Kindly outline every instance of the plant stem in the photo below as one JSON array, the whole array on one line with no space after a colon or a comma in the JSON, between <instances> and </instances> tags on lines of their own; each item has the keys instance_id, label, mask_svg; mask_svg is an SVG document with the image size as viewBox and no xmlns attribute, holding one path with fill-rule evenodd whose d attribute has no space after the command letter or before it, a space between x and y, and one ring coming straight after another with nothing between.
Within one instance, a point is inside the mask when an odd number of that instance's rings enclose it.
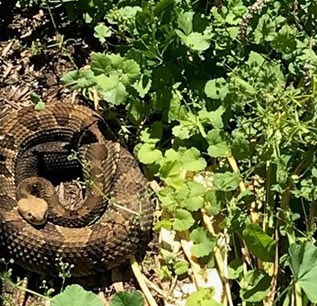
<instances>
[{"instance_id":1,"label":"plant stem","mask_svg":"<svg viewBox=\"0 0 317 306\"><path fill-rule=\"evenodd\" d=\"M141 289L145 296L150 306L158 306L149 289L146 284L144 280L144 276L141 271L137 262L134 256L131 256L130 258L130 262L132 270L139 284Z\"/></svg>"}]
</instances>

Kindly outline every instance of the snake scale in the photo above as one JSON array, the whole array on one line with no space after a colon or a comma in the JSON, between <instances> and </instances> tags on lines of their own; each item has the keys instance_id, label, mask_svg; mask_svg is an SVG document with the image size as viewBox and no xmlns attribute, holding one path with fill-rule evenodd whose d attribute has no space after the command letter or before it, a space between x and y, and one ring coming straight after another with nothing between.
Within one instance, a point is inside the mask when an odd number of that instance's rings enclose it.
<instances>
[{"instance_id":1,"label":"snake scale","mask_svg":"<svg viewBox=\"0 0 317 306\"><path fill-rule=\"evenodd\" d=\"M14 259L17 264L28 270L42 274L56 276L60 272L59 261L73 265L72 276L77 277L92 275L112 268L127 260L129 256L135 253L148 241L152 224L153 206L148 196L146 179L141 172L134 157L118 143L105 139L101 130L103 120L97 113L86 107L63 103L47 104L44 110L37 111L32 107L26 107L8 115L0 121L0 253ZM84 159L86 166L80 165L85 179L92 176L92 183L87 185L84 203L76 210L70 210L61 205L52 184L46 176L47 169L57 172L61 175L77 169L67 156L74 151L78 153L80 159ZM42 212L42 219L38 221L34 219L32 209L41 211L42 204L46 207ZM21 212L26 204L26 217Z\"/></svg>"}]
</instances>

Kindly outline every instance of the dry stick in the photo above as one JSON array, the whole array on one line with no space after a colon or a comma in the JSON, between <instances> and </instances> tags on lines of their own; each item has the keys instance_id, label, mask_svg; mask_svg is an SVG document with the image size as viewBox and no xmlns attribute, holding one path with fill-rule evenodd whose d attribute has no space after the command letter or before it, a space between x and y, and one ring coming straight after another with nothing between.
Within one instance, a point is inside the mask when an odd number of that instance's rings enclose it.
<instances>
[{"instance_id":1,"label":"dry stick","mask_svg":"<svg viewBox=\"0 0 317 306\"><path fill-rule=\"evenodd\" d=\"M158 286L143 275L143 278L146 283L161 296L165 299L165 302L168 298L162 289L158 287Z\"/></svg>"},{"instance_id":2,"label":"dry stick","mask_svg":"<svg viewBox=\"0 0 317 306\"><path fill-rule=\"evenodd\" d=\"M307 223L308 223L307 225L308 231L312 231L312 227L314 223L314 219L316 215L317 209L317 201L315 200L314 199L311 203L310 208L309 215Z\"/></svg>"},{"instance_id":3,"label":"dry stick","mask_svg":"<svg viewBox=\"0 0 317 306\"><path fill-rule=\"evenodd\" d=\"M189 235L187 231L184 231L180 241L181 243L182 248L191 266L193 274L193 280L195 284L197 289L203 287L205 282L199 274L200 270L201 270L200 266L195 259L196 258L193 258L190 251L191 245L187 238L188 238Z\"/></svg>"},{"instance_id":4,"label":"dry stick","mask_svg":"<svg viewBox=\"0 0 317 306\"><path fill-rule=\"evenodd\" d=\"M230 287L228 279L229 278L228 273L227 260L227 251L226 249L223 260L219 246L216 246L214 249L215 258L218 266L221 271L222 271L223 277L221 277L222 280L224 284L227 299L230 306L233 306L232 298L231 293ZM205 210L206 209L201 209L204 224L208 231L215 237L216 237L216 235L212 224L210 218L207 214Z\"/></svg>"},{"instance_id":5,"label":"dry stick","mask_svg":"<svg viewBox=\"0 0 317 306\"><path fill-rule=\"evenodd\" d=\"M264 302L266 306L267 305L273 305L276 292L277 280L279 268L279 264L278 247L279 236L278 229L276 229L275 232L275 238L277 242L275 246L275 256L274 269L271 282L270 287L269 293Z\"/></svg>"},{"instance_id":6,"label":"dry stick","mask_svg":"<svg viewBox=\"0 0 317 306\"><path fill-rule=\"evenodd\" d=\"M139 284L141 289L147 300L150 306L158 306L158 305L152 295L144 280L145 276L142 273L136 260L134 256L132 256L131 255L130 260L131 267L135 277Z\"/></svg>"}]
</instances>

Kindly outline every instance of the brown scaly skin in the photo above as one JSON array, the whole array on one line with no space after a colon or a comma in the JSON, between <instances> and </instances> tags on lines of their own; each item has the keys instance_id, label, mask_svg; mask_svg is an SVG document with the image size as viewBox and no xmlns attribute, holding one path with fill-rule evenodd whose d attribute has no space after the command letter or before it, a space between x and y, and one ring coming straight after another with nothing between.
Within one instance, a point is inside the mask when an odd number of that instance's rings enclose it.
<instances>
[{"instance_id":1,"label":"brown scaly skin","mask_svg":"<svg viewBox=\"0 0 317 306\"><path fill-rule=\"evenodd\" d=\"M35 111L33 107L24 108L15 113L7 115L0 123L0 254L14 259L16 263L28 270L42 274L57 275L60 270L56 258L60 258L62 262L75 265L70 274L75 277L85 276L104 271L120 264L137 251L148 238L152 222L153 205L147 196L146 181L132 155L118 144L104 139L98 128L98 123L101 119L96 113L85 107L59 103L57 104L48 104L43 111ZM54 142L73 143L83 150L83 156L91 162L90 174L97 173L97 184L116 202L132 211L125 210L112 204L109 200L102 215L93 223L81 227L77 224L65 225L57 225L52 222L65 214L67 219L76 222L67 210L59 208L53 217L42 226L37 227L24 220L18 211L17 206L16 188L17 180L15 172L17 163L24 153L43 142L47 143ZM79 218L88 214L92 210L99 206L102 197L98 194L98 201L94 201L95 197L88 197L85 204L89 209L82 209L77 213ZM97 150L91 148L91 142L97 143ZM99 150L99 145L105 145L105 151ZM106 152L104 161L102 152ZM139 216L130 212L138 212ZM118 158L112 158L116 153ZM92 193L98 192L92 188Z\"/></svg>"}]
</instances>

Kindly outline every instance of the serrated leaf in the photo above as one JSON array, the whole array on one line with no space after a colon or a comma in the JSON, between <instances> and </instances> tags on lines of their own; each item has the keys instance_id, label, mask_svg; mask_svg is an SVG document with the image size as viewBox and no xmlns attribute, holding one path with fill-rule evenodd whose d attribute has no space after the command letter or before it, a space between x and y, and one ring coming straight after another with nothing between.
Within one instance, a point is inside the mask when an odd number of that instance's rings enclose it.
<instances>
[{"instance_id":1,"label":"serrated leaf","mask_svg":"<svg viewBox=\"0 0 317 306\"><path fill-rule=\"evenodd\" d=\"M178 21L178 28L182 30L185 34L185 35L189 35L192 31L192 24L194 13L195 12L191 12L187 11L188 12L182 12L178 14L177 23Z\"/></svg>"},{"instance_id":2,"label":"serrated leaf","mask_svg":"<svg viewBox=\"0 0 317 306\"><path fill-rule=\"evenodd\" d=\"M119 77L116 75L110 75L110 77L107 77L103 74L101 74L96 77L96 83L99 90L105 100L111 103L116 105L123 104L127 95L126 89L124 85L119 81Z\"/></svg>"},{"instance_id":3,"label":"serrated leaf","mask_svg":"<svg viewBox=\"0 0 317 306\"><path fill-rule=\"evenodd\" d=\"M151 164L155 162L158 162L162 157L162 153L160 150L156 149L155 150L155 145L147 143L144 143L140 148L138 152L138 158L142 163L147 164Z\"/></svg>"},{"instance_id":4,"label":"serrated leaf","mask_svg":"<svg viewBox=\"0 0 317 306\"><path fill-rule=\"evenodd\" d=\"M191 134L191 123L187 126L185 122L183 120L182 124L176 126L172 128L172 132L174 136L179 138L183 140L186 139L190 138Z\"/></svg>"},{"instance_id":5,"label":"serrated leaf","mask_svg":"<svg viewBox=\"0 0 317 306\"><path fill-rule=\"evenodd\" d=\"M91 56L91 69L96 76L99 75L103 74L108 75L109 72L113 70L111 66L111 60L108 55L101 53L99 53L93 52Z\"/></svg>"},{"instance_id":6,"label":"serrated leaf","mask_svg":"<svg viewBox=\"0 0 317 306\"><path fill-rule=\"evenodd\" d=\"M275 241L263 231L261 227L257 224L247 224L243 232L243 236L246 244L250 252L260 260L270 262L274 262L275 254Z\"/></svg>"},{"instance_id":7,"label":"serrated leaf","mask_svg":"<svg viewBox=\"0 0 317 306\"><path fill-rule=\"evenodd\" d=\"M110 304L110 306L132 306L130 305L137 306L144 306L144 300L142 295L141 292L137 291L132 292L124 291L122 292L116 292L112 298Z\"/></svg>"},{"instance_id":8,"label":"serrated leaf","mask_svg":"<svg viewBox=\"0 0 317 306\"><path fill-rule=\"evenodd\" d=\"M222 116L225 111L225 110L221 105L217 110L208 112L205 108L200 111L199 111L198 115L201 121L212 124L214 128L221 129L223 128L223 123Z\"/></svg>"},{"instance_id":9,"label":"serrated leaf","mask_svg":"<svg viewBox=\"0 0 317 306\"><path fill-rule=\"evenodd\" d=\"M110 28L106 26L103 22L99 22L94 28L95 34L94 32L94 37L98 38L101 44L105 43L107 37L110 37L112 33Z\"/></svg>"},{"instance_id":10,"label":"serrated leaf","mask_svg":"<svg viewBox=\"0 0 317 306\"><path fill-rule=\"evenodd\" d=\"M190 211L196 211L200 209L204 206L204 199L201 197L192 197L190 198L189 198L182 203L182 207L183 207Z\"/></svg>"},{"instance_id":11,"label":"serrated leaf","mask_svg":"<svg viewBox=\"0 0 317 306\"><path fill-rule=\"evenodd\" d=\"M205 88L205 92L207 96L213 99L219 99L223 100L229 92L228 84L224 78L219 78L211 80L210 80L206 83Z\"/></svg>"},{"instance_id":12,"label":"serrated leaf","mask_svg":"<svg viewBox=\"0 0 317 306\"><path fill-rule=\"evenodd\" d=\"M214 293L214 289L212 288L202 288L197 291L193 293L190 294L186 301L186 306L221 306L223 305L217 302L213 299Z\"/></svg>"},{"instance_id":13,"label":"serrated leaf","mask_svg":"<svg viewBox=\"0 0 317 306\"><path fill-rule=\"evenodd\" d=\"M122 64L122 68L123 72L121 76L121 81L124 85L128 85L132 83L132 81L136 80L140 75L140 68L138 64L133 60L128 59L128 60L125 59Z\"/></svg>"},{"instance_id":14,"label":"serrated leaf","mask_svg":"<svg viewBox=\"0 0 317 306\"><path fill-rule=\"evenodd\" d=\"M176 262L174 266L176 276L177 275L181 275L185 274L188 270L189 266L189 263L187 261L183 260L180 260Z\"/></svg>"},{"instance_id":15,"label":"serrated leaf","mask_svg":"<svg viewBox=\"0 0 317 306\"><path fill-rule=\"evenodd\" d=\"M211 234L204 229L202 228L197 228L192 231L190 235L190 239L194 242L194 244L191 248L191 252L194 256L199 258L202 257L209 255L213 251L213 247L214 247L216 243L215 238L211 236Z\"/></svg>"},{"instance_id":16,"label":"serrated leaf","mask_svg":"<svg viewBox=\"0 0 317 306\"><path fill-rule=\"evenodd\" d=\"M316 281L317 277L317 247L308 241L300 244L291 244L288 251L290 256L289 262L291 269L296 281L298 282L304 291L311 302L316 303L317 301L317 285Z\"/></svg>"},{"instance_id":17,"label":"serrated leaf","mask_svg":"<svg viewBox=\"0 0 317 306\"><path fill-rule=\"evenodd\" d=\"M61 293L53 297L51 301L51 306L63 306L67 305L78 306L102 306L101 300L100 299L97 295L92 292L84 290L81 286L80 286L76 284L74 285L67 286L65 290Z\"/></svg>"},{"instance_id":18,"label":"serrated leaf","mask_svg":"<svg viewBox=\"0 0 317 306\"><path fill-rule=\"evenodd\" d=\"M182 159L182 167L188 171L200 171L204 169L207 165L206 160L205 162L204 158L200 157L200 151L195 148L190 148L184 152Z\"/></svg>"},{"instance_id":19,"label":"serrated leaf","mask_svg":"<svg viewBox=\"0 0 317 306\"><path fill-rule=\"evenodd\" d=\"M180 37L184 44L189 48L195 51L199 51L200 52L204 51L208 49L210 45L210 36L201 34L202 33L194 32L190 33L187 37L183 32L179 30L175 30L176 34Z\"/></svg>"},{"instance_id":20,"label":"serrated leaf","mask_svg":"<svg viewBox=\"0 0 317 306\"><path fill-rule=\"evenodd\" d=\"M146 97L145 96L149 91L151 87L152 81L147 75L142 75L142 77L132 85L137 91L138 92L140 97L142 98ZM136 76L138 76L137 74Z\"/></svg>"},{"instance_id":21,"label":"serrated leaf","mask_svg":"<svg viewBox=\"0 0 317 306\"><path fill-rule=\"evenodd\" d=\"M77 81L80 76L80 74L79 70L72 70L63 75L61 79L62 83L66 85L71 87L78 83L77 82Z\"/></svg>"},{"instance_id":22,"label":"serrated leaf","mask_svg":"<svg viewBox=\"0 0 317 306\"><path fill-rule=\"evenodd\" d=\"M226 156L227 153L231 151L230 150L227 140L227 137L224 132L221 131L217 129L213 129L207 134L206 139L208 141L209 145L208 150L208 154L212 157L219 157Z\"/></svg>"},{"instance_id":23,"label":"serrated leaf","mask_svg":"<svg viewBox=\"0 0 317 306\"><path fill-rule=\"evenodd\" d=\"M177 209L174 214L175 220L173 226L174 230L181 231L187 230L188 229L193 225L195 221L192 216L191 213L183 209Z\"/></svg>"},{"instance_id":24,"label":"serrated leaf","mask_svg":"<svg viewBox=\"0 0 317 306\"><path fill-rule=\"evenodd\" d=\"M83 89L88 88L96 84L96 80L94 75L92 71L89 69L87 69L82 72L80 77L77 82L78 83L71 88L74 89Z\"/></svg>"},{"instance_id":25,"label":"serrated leaf","mask_svg":"<svg viewBox=\"0 0 317 306\"><path fill-rule=\"evenodd\" d=\"M223 173L215 173L214 176L213 180L214 188L215 190L224 191L232 191L236 190L239 185L241 178L239 174L231 172L225 172Z\"/></svg>"}]
</instances>

